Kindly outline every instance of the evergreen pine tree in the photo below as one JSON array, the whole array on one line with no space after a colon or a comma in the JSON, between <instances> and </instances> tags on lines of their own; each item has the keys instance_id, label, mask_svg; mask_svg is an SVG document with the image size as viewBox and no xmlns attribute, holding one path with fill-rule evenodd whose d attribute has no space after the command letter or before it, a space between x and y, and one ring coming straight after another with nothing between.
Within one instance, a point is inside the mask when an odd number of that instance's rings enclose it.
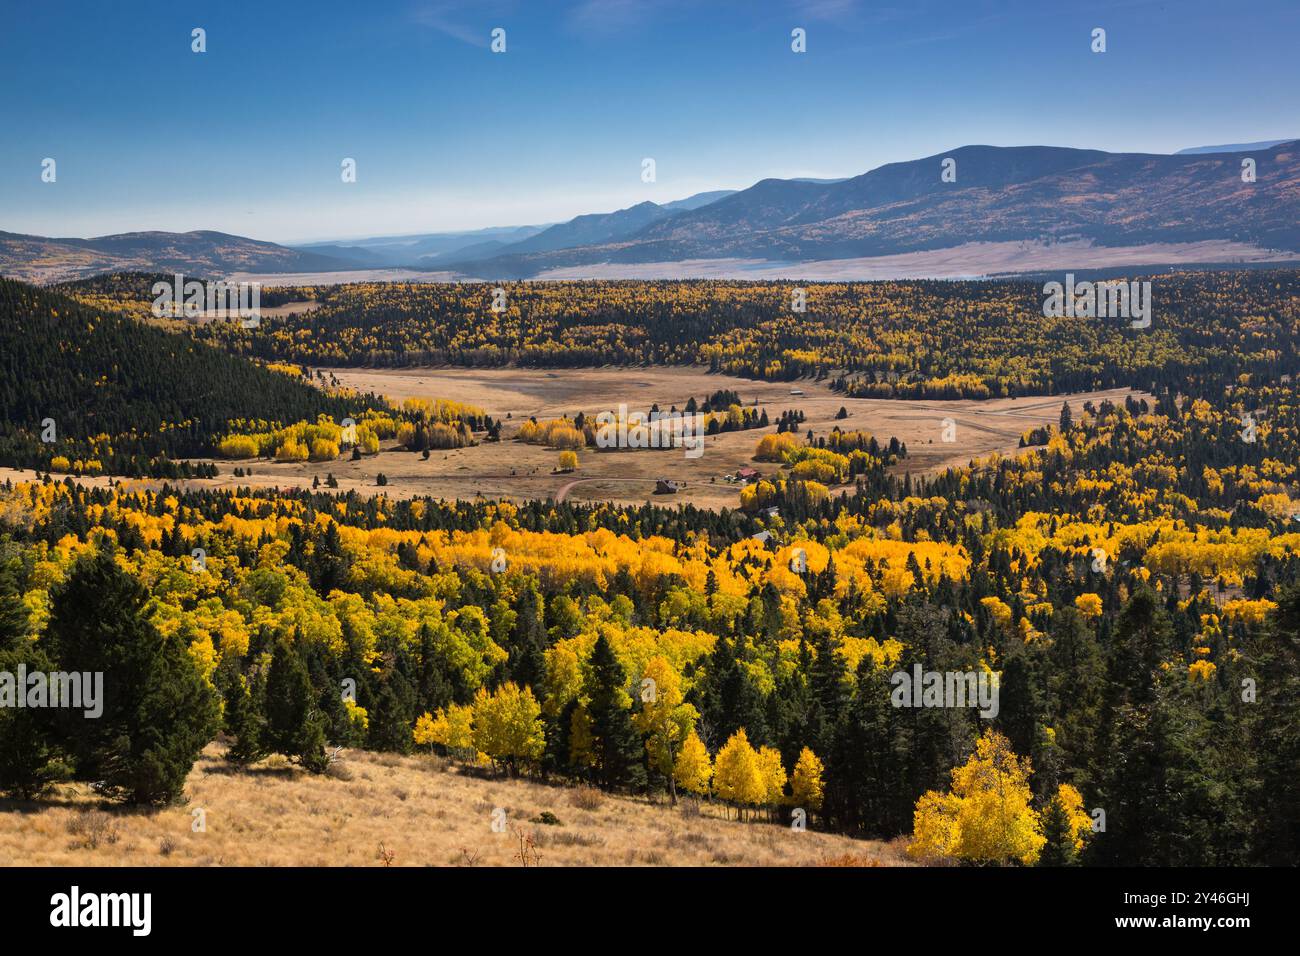
<instances>
[{"instance_id":1,"label":"evergreen pine tree","mask_svg":"<svg viewBox=\"0 0 1300 956\"><path fill-rule=\"evenodd\" d=\"M1231 694L1253 696L1253 701L1242 705L1254 716L1250 726L1258 755L1259 830L1256 862L1271 865L1293 865L1300 856L1300 775L1295 771L1300 765L1300 641L1300 585L1294 585L1278 597L1278 608L1270 620L1270 626L1256 643L1259 675L1250 694L1241 681L1230 687Z\"/></svg>"},{"instance_id":2,"label":"evergreen pine tree","mask_svg":"<svg viewBox=\"0 0 1300 956\"><path fill-rule=\"evenodd\" d=\"M811 663L809 681L812 699L808 722L809 744L816 753L831 753L835 731L848 701L848 692L845 681L846 667L835 642L827 630L819 633L814 643L815 655Z\"/></svg>"},{"instance_id":3,"label":"evergreen pine tree","mask_svg":"<svg viewBox=\"0 0 1300 956\"><path fill-rule=\"evenodd\" d=\"M303 767L314 772L322 772L327 765L323 719L316 706L315 691L299 654L288 640L283 639L275 646L267 678L265 708L267 723L264 739L267 749L299 761Z\"/></svg>"},{"instance_id":4,"label":"evergreen pine tree","mask_svg":"<svg viewBox=\"0 0 1300 956\"><path fill-rule=\"evenodd\" d=\"M53 592L50 622L43 640L61 670L104 675L101 716L90 718L79 708L58 708L55 717L63 743L74 759L78 778L99 781L105 791L137 803L164 803L176 797L204 745L212 738L219 726L218 694L200 674L178 636L164 638L144 615L148 595L143 586L118 566L110 550L106 548L79 560L64 583Z\"/></svg>"},{"instance_id":5,"label":"evergreen pine tree","mask_svg":"<svg viewBox=\"0 0 1300 956\"><path fill-rule=\"evenodd\" d=\"M638 790L646 785L645 750L642 740L633 727L627 694L624 690L626 675L603 633L597 638L590 660L590 683L586 693L589 699L588 710L591 720L597 779L605 789L622 788Z\"/></svg>"},{"instance_id":6,"label":"evergreen pine tree","mask_svg":"<svg viewBox=\"0 0 1300 956\"><path fill-rule=\"evenodd\" d=\"M1037 662L1031 647L1016 647L1004 657L998 697L999 701L998 726L1017 754L1036 757L1039 749L1040 733L1045 715L1045 699L1039 682ZM1040 783L1036 776L1034 783Z\"/></svg>"},{"instance_id":7,"label":"evergreen pine tree","mask_svg":"<svg viewBox=\"0 0 1300 956\"><path fill-rule=\"evenodd\" d=\"M439 651L432 626L425 622L421 627L419 635L419 666L416 690L416 710L420 713L433 713L448 706L453 701L455 684L447 672L446 665Z\"/></svg>"},{"instance_id":8,"label":"evergreen pine tree","mask_svg":"<svg viewBox=\"0 0 1300 956\"><path fill-rule=\"evenodd\" d=\"M545 672L544 655L547 639L547 635L544 623L544 604L535 582L530 580L520 588L516 600L516 614L514 627L510 638L509 657L506 670L508 678L522 687L541 688Z\"/></svg>"},{"instance_id":9,"label":"evergreen pine tree","mask_svg":"<svg viewBox=\"0 0 1300 956\"><path fill-rule=\"evenodd\" d=\"M394 666L387 671L380 682L369 711L369 724L367 746L374 750L409 753L413 745L412 727L415 719L415 692L410 682L402 672Z\"/></svg>"},{"instance_id":10,"label":"evergreen pine tree","mask_svg":"<svg viewBox=\"0 0 1300 956\"><path fill-rule=\"evenodd\" d=\"M9 564L0 565L0 652L17 649L30 634L30 625L28 609L22 600L22 594L16 569Z\"/></svg>"},{"instance_id":11,"label":"evergreen pine tree","mask_svg":"<svg viewBox=\"0 0 1300 956\"><path fill-rule=\"evenodd\" d=\"M255 762L265 755L263 740L266 728L266 719L262 714L248 681L241 675L235 674L229 684L226 695L225 719L227 733L234 738L226 753L226 759L241 766Z\"/></svg>"},{"instance_id":12,"label":"evergreen pine tree","mask_svg":"<svg viewBox=\"0 0 1300 956\"><path fill-rule=\"evenodd\" d=\"M0 791L20 799L31 799L45 791L50 784L67 776L68 770L55 741L48 709L0 706ZM34 647L24 646L8 650L0 649L0 673L17 675L21 665L27 673L48 672L54 669L50 659ZM15 687L15 693L23 693L25 688Z\"/></svg>"},{"instance_id":13,"label":"evergreen pine tree","mask_svg":"<svg viewBox=\"0 0 1300 956\"><path fill-rule=\"evenodd\" d=\"M1071 829L1067 812L1057 796L1053 796L1047 803L1041 815L1043 831L1046 842L1041 851L1037 865L1058 867L1073 865L1077 859L1077 852L1074 845L1074 835Z\"/></svg>"},{"instance_id":14,"label":"evergreen pine tree","mask_svg":"<svg viewBox=\"0 0 1300 956\"><path fill-rule=\"evenodd\" d=\"M97 787L105 792L116 794L135 804L165 804L180 796L187 776L205 745L211 740L220 723L219 701L215 689L202 677L185 647L176 636L162 637L155 632L146 638L153 646L139 649L143 664L137 676L143 682L124 726L98 761L103 776Z\"/></svg>"},{"instance_id":15,"label":"evergreen pine tree","mask_svg":"<svg viewBox=\"0 0 1300 956\"><path fill-rule=\"evenodd\" d=\"M1098 642L1081 616L1073 607L1067 607L1054 612L1051 630L1052 643L1048 651L1048 721L1054 732L1056 747L1060 749L1063 765L1073 769L1070 782L1083 790L1092 780L1088 770L1096 758L1101 734L1102 711L1105 688L1105 665Z\"/></svg>"}]
</instances>

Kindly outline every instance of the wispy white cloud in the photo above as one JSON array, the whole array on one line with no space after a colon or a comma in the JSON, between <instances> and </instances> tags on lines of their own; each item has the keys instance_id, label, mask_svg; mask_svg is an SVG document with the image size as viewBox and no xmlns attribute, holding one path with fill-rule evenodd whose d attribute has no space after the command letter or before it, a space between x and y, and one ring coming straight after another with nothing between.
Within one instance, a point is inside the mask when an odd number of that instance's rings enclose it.
<instances>
[{"instance_id":1,"label":"wispy white cloud","mask_svg":"<svg viewBox=\"0 0 1300 956\"><path fill-rule=\"evenodd\" d=\"M490 31L482 27L484 17L500 17L510 13L516 5L508 2L488 2L469 0L427 0L413 8L410 19L415 23L439 31L461 42L474 46L486 48L490 42Z\"/></svg>"},{"instance_id":2,"label":"wispy white cloud","mask_svg":"<svg viewBox=\"0 0 1300 956\"><path fill-rule=\"evenodd\" d=\"M798 0L794 5L799 15L812 20L839 21L855 15L857 11L857 5L856 0Z\"/></svg>"},{"instance_id":3,"label":"wispy white cloud","mask_svg":"<svg viewBox=\"0 0 1300 956\"><path fill-rule=\"evenodd\" d=\"M658 5L648 0L582 0L572 8L567 17L569 25L575 30L615 33L634 27L651 17Z\"/></svg>"}]
</instances>

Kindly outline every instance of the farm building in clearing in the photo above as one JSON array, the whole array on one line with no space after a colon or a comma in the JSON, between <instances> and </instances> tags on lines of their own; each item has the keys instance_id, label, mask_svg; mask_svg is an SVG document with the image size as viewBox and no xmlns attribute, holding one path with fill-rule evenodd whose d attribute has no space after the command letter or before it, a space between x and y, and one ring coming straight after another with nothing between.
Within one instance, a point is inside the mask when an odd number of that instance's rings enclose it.
<instances>
[{"instance_id":1,"label":"farm building in clearing","mask_svg":"<svg viewBox=\"0 0 1300 956\"><path fill-rule=\"evenodd\" d=\"M686 482L677 480L664 478L658 478L656 481L655 494L673 494L686 487Z\"/></svg>"}]
</instances>

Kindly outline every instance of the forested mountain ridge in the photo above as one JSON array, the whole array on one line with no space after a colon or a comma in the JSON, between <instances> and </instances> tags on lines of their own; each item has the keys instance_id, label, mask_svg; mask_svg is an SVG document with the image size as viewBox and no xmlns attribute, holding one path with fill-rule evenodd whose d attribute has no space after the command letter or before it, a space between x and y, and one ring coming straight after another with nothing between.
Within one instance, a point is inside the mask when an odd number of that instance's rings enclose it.
<instances>
[{"instance_id":1,"label":"forested mountain ridge","mask_svg":"<svg viewBox=\"0 0 1300 956\"><path fill-rule=\"evenodd\" d=\"M292 422L315 419L320 414L341 417L369 404L332 397L302 380L272 371L183 335L171 333L116 313L90 307L58 292L0 278L0 464L48 468L51 455L98 462L100 471L123 474L168 472L165 459L209 453L231 420L246 419ZM52 419L54 442L41 441Z\"/></svg>"}]
</instances>

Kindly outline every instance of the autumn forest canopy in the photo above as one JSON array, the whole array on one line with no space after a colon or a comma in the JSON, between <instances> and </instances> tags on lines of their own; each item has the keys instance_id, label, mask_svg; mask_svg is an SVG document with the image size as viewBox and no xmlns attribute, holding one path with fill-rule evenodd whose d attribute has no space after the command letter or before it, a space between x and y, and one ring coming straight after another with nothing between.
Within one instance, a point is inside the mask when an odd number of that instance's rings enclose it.
<instances>
[{"instance_id":1,"label":"autumn forest canopy","mask_svg":"<svg viewBox=\"0 0 1300 956\"><path fill-rule=\"evenodd\" d=\"M369 284L276 290L276 303L316 303L263 318L259 326L156 320L147 313L147 276L108 277L48 290L0 279L0 466L38 469L38 477L0 485L0 669L103 671L106 712L92 727L77 714L0 708L0 789L34 799L66 780L92 781L124 803L160 804L176 799L201 748L220 733L237 768L279 753L315 774L327 771L335 747L437 752L473 771L717 803L755 827L804 811L811 827L882 839L904 836L915 859L1023 865L1294 865L1300 842L1300 271L1278 270L1155 274L1151 328L1112 318L1044 318L1040 285L1023 281L808 284L805 311L793 311L790 284L727 282L510 283L500 312L485 285ZM331 387L313 368L441 365L578 369L606 365L693 365L752 379L828 382L843 399L981 399L1135 388L1128 400L1062 404L1058 422L1025 433L1021 451L914 475L897 440L844 429L819 434L715 396L717 425L752 433L756 459L779 469L741 489L734 509L531 500L523 503L205 485L230 459L331 460L345 454L412 454L502 440L500 420L451 396L406 403ZM996 715L961 706L898 706L897 674L981 674L998 688ZM583 421L526 422L519 437L569 451L587 447Z\"/></svg>"}]
</instances>

